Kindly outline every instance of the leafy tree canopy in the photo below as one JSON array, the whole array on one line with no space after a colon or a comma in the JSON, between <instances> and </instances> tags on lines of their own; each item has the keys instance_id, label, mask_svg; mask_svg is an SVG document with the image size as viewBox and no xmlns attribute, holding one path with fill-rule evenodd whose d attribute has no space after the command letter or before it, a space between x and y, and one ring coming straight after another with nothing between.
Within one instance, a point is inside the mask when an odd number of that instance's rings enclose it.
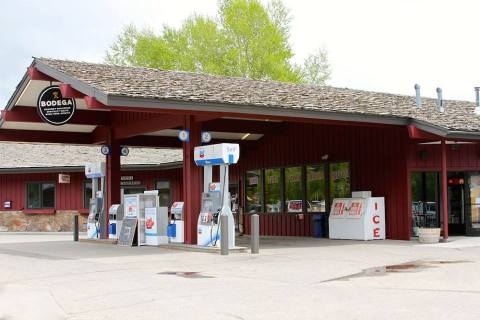
<instances>
[{"instance_id":1,"label":"leafy tree canopy","mask_svg":"<svg viewBox=\"0 0 480 320\"><path fill-rule=\"evenodd\" d=\"M149 29L138 30L134 25L126 26L108 51L106 57L106 63L156 68L167 70L178 70L200 72L213 74L300 83L307 83L315 85L323 85L330 76L330 70L326 50L320 49L308 57L302 67L292 62L293 53L289 43L289 36L291 16L288 10L280 0L272 0L266 7L257 0L220 0L217 18L198 15L194 15L185 20L180 28L176 29L165 25L159 35Z\"/></svg>"}]
</instances>

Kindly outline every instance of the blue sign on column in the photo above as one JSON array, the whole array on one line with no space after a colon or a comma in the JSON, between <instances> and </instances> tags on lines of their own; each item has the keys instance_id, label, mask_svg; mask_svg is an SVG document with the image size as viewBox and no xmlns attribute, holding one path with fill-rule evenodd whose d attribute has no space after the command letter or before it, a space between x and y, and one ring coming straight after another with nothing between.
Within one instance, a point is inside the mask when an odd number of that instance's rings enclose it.
<instances>
[{"instance_id":1,"label":"blue sign on column","mask_svg":"<svg viewBox=\"0 0 480 320\"><path fill-rule=\"evenodd\" d=\"M180 130L178 134L178 137L180 141L184 142L188 142L189 140L189 130Z\"/></svg>"}]
</instances>

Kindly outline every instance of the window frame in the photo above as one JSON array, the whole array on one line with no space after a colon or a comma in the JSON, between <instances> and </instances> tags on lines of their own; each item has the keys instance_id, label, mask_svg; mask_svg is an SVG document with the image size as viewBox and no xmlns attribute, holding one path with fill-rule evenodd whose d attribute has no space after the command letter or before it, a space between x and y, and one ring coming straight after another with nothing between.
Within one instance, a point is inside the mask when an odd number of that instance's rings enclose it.
<instances>
[{"instance_id":1,"label":"window frame","mask_svg":"<svg viewBox=\"0 0 480 320\"><path fill-rule=\"evenodd\" d=\"M285 214L295 214L306 213L306 171L306 167L305 163L300 165L287 165L282 167L283 179L283 186L282 184L283 192L283 211L281 211ZM300 184L301 191L302 210L301 212L289 212L286 203L286 169L289 168L297 168L299 167L301 169L300 172L301 183Z\"/></svg>"},{"instance_id":2,"label":"window frame","mask_svg":"<svg viewBox=\"0 0 480 320\"><path fill-rule=\"evenodd\" d=\"M328 185L327 189L328 197L328 203L329 205L327 210L330 212L331 202L334 199L331 199L331 179L330 174L331 170L331 164L342 163L348 163L348 167L349 187L349 197L351 197L352 191L352 187L353 183L352 178L352 170L351 161L349 160L339 160L337 161L329 161L325 163L327 163L328 173L327 171L328 181L327 179Z\"/></svg>"},{"instance_id":3,"label":"window frame","mask_svg":"<svg viewBox=\"0 0 480 320\"><path fill-rule=\"evenodd\" d=\"M86 192L87 188L86 187L89 182L91 184L92 196L93 198L93 181L91 180L84 180L82 185L83 193L83 208L85 209L89 209L90 205L89 201L92 198L88 199L88 203L85 202L86 198Z\"/></svg>"},{"instance_id":4,"label":"window frame","mask_svg":"<svg viewBox=\"0 0 480 320\"><path fill-rule=\"evenodd\" d=\"M322 161L324 162L319 162L310 164L306 164L304 167L305 175L304 180L305 178L305 213L314 214L328 214L330 210L330 206L329 202L330 197L329 182L329 168L330 162L326 161ZM320 212L308 211L307 205L308 199L308 181L307 183L308 175L307 167L323 167L323 172L324 182L325 212ZM350 179L351 181L351 176Z\"/></svg>"},{"instance_id":5,"label":"window frame","mask_svg":"<svg viewBox=\"0 0 480 320\"><path fill-rule=\"evenodd\" d=\"M259 169L263 172L261 174L263 177L263 213L278 214L284 213L285 207L284 201L285 197L284 175L284 167L280 166L276 166L272 167L268 167L261 169ZM266 170L277 170L277 168L280 172L279 180L280 186L280 211L278 212L267 212L267 205L266 201L267 197L266 178ZM252 171L254 170L250 170L248 171Z\"/></svg>"},{"instance_id":6,"label":"window frame","mask_svg":"<svg viewBox=\"0 0 480 320\"><path fill-rule=\"evenodd\" d=\"M25 184L25 208L28 210L35 210L50 209L54 209L56 208L56 204L57 196L56 198L57 185L55 180L40 180L36 181L27 181ZM29 207L28 196L28 188L29 184L39 184L43 187L43 184L51 184L54 186L53 199L53 206L49 207L47 207L43 206L43 192L40 192L40 200L41 206L39 207Z\"/></svg>"},{"instance_id":7,"label":"window frame","mask_svg":"<svg viewBox=\"0 0 480 320\"><path fill-rule=\"evenodd\" d=\"M266 210L265 201L265 190L264 181L265 177L263 168L259 169L246 169L243 174L244 178L243 191L244 207L245 213L250 213L248 212L247 211L248 207L247 192L248 180L247 173L250 171L260 171L260 175L259 179L261 182L261 187L259 191L261 210L260 212L256 212L256 214L264 214Z\"/></svg>"},{"instance_id":8,"label":"window frame","mask_svg":"<svg viewBox=\"0 0 480 320\"><path fill-rule=\"evenodd\" d=\"M169 189L169 203L167 206L170 208L173 202L172 199L172 184L170 179L163 179L159 178L154 180L154 190L158 190L160 194L160 190L157 187L157 183L160 182L168 182L169 186L168 191Z\"/></svg>"}]
</instances>

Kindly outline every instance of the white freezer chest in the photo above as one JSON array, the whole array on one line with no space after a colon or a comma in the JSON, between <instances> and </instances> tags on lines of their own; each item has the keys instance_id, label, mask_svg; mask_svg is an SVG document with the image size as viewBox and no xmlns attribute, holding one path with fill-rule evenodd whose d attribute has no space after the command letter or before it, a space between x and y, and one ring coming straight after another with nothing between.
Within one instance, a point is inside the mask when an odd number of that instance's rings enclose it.
<instances>
[{"instance_id":1,"label":"white freezer chest","mask_svg":"<svg viewBox=\"0 0 480 320\"><path fill-rule=\"evenodd\" d=\"M385 206L383 197L369 197L367 198L336 198L333 202L329 218L329 238L334 239L367 240L372 240L385 239Z\"/></svg>"}]
</instances>

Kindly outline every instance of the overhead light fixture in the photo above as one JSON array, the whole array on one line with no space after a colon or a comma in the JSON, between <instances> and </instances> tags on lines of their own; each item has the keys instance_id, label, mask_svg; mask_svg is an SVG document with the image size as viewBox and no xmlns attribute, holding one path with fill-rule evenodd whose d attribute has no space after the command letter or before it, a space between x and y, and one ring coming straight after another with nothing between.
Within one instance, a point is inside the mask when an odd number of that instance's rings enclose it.
<instances>
[{"instance_id":1,"label":"overhead light fixture","mask_svg":"<svg viewBox=\"0 0 480 320\"><path fill-rule=\"evenodd\" d=\"M241 138L241 140L244 140L248 138L251 134L249 133L244 134Z\"/></svg>"}]
</instances>

